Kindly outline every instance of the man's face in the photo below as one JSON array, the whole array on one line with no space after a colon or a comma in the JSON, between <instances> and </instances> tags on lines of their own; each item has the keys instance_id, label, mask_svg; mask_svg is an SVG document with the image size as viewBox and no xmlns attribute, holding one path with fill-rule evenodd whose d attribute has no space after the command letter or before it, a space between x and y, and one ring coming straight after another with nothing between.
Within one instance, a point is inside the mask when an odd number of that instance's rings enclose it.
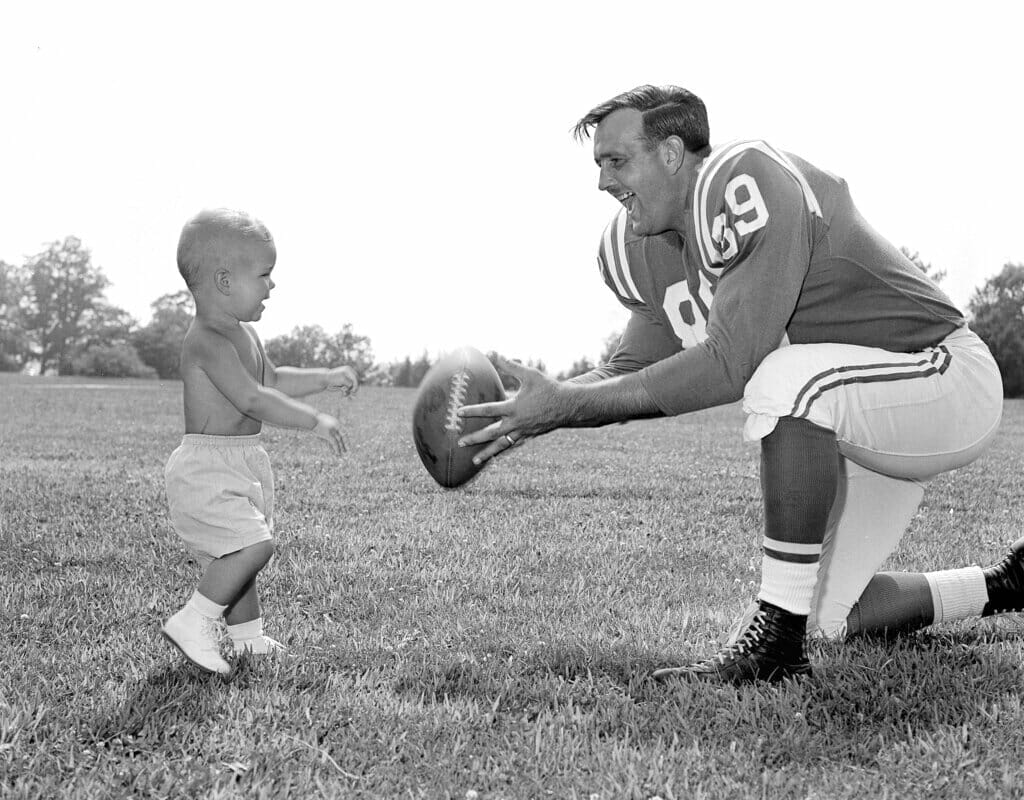
<instances>
[{"instance_id":1,"label":"man's face","mask_svg":"<svg viewBox=\"0 0 1024 800\"><path fill-rule=\"evenodd\" d=\"M600 169L599 189L612 195L627 209L632 230L641 235L657 234L673 228L672 221L682 209L684 198L673 181L661 147L649 151L643 137L642 114L634 109L620 109L607 116L597 127L594 136L594 158Z\"/></svg>"}]
</instances>

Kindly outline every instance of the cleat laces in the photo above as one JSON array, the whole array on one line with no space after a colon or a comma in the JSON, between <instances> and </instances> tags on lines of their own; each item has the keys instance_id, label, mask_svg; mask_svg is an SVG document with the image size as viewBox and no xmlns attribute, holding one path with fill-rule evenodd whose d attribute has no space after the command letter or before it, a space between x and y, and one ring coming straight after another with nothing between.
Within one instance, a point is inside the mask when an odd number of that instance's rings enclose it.
<instances>
[{"instance_id":1,"label":"cleat laces","mask_svg":"<svg viewBox=\"0 0 1024 800\"><path fill-rule=\"evenodd\" d=\"M735 642L727 645L704 663L710 665L716 662L720 666L725 666L728 662L732 662L749 655L759 640L766 632L764 627L765 615L762 610L758 610L745 630Z\"/></svg>"}]
</instances>

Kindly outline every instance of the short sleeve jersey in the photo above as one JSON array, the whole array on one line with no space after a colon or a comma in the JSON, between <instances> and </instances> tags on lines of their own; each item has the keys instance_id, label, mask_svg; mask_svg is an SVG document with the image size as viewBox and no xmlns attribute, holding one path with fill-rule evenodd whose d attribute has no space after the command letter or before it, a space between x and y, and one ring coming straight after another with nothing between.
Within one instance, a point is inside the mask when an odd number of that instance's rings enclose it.
<instances>
[{"instance_id":1,"label":"short sleeve jersey","mask_svg":"<svg viewBox=\"0 0 1024 800\"><path fill-rule=\"evenodd\" d=\"M640 370L641 380L664 414L677 414L738 400L753 371L767 354L783 344L835 342L913 353L935 345L966 321L960 311L936 285L902 253L870 227L853 204L845 181L761 140L731 142L712 151L699 168L687 199L685 229L647 237L631 234L625 209L617 213L603 235L598 260L604 281L633 314L621 345L622 361Z\"/></svg>"}]
</instances>

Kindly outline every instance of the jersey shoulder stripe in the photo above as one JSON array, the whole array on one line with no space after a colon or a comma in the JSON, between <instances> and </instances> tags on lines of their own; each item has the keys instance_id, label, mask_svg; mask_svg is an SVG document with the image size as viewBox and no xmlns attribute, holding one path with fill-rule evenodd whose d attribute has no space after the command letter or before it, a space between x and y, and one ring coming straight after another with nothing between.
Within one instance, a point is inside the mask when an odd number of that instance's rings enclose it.
<instances>
[{"instance_id":1,"label":"jersey shoulder stripe","mask_svg":"<svg viewBox=\"0 0 1024 800\"><path fill-rule=\"evenodd\" d=\"M626 232L628 225L628 212L623 208L613 218L604 231L598 253L598 264L605 283L611 287L622 301L629 303L638 303L643 302L634 280L626 249Z\"/></svg>"},{"instance_id":2,"label":"jersey shoulder stripe","mask_svg":"<svg viewBox=\"0 0 1024 800\"><path fill-rule=\"evenodd\" d=\"M713 216L712 212L718 209L724 189L721 180L715 180L730 174L729 167L739 158L752 152L761 154L776 164L799 186L809 213L820 218L822 214L820 204L806 178L788 156L763 140L737 140L715 148L702 165L695 182L692 206L700 256L705 269L721 272L715 265L722 263L722 258L714 246L712 236Z\"/></svg>"}]
</instances>

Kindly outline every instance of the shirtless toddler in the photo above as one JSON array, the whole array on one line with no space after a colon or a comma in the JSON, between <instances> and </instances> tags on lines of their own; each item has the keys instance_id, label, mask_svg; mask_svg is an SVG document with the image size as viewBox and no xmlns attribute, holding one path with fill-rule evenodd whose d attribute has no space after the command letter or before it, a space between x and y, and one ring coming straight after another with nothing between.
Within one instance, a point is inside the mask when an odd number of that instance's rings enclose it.
<instances>
[{"instance_id":1,"label":"shirtless toddler","mask_svg":"<svg viewBox=\"0 0 1024 800\"><path fill-rule=\"evenodd\" d=\"M259 320L274 284L271 276L276 260L275 244L266 226L246 213L225 209L202 210L183 227L177 250L177 265L195 301L195 316L184 339L180 365L184 388L185 437L166 463L165 475L172 524L205 570L189 602L163 625L162 634L191 661L208 672L228 675L232 668L220 653L220 620L225 622L236 653L264 654L284 648L264 633L256 577L273 556L273 475L268 457L259 440L263 422L277 426L309 430L326 441L338 456L346 449L338 419L295 399L330 388L353 394L358 388L357 374L349 365L326 370L277 367L271 362L250 322Z\"/></svg>"}]
</instances>

